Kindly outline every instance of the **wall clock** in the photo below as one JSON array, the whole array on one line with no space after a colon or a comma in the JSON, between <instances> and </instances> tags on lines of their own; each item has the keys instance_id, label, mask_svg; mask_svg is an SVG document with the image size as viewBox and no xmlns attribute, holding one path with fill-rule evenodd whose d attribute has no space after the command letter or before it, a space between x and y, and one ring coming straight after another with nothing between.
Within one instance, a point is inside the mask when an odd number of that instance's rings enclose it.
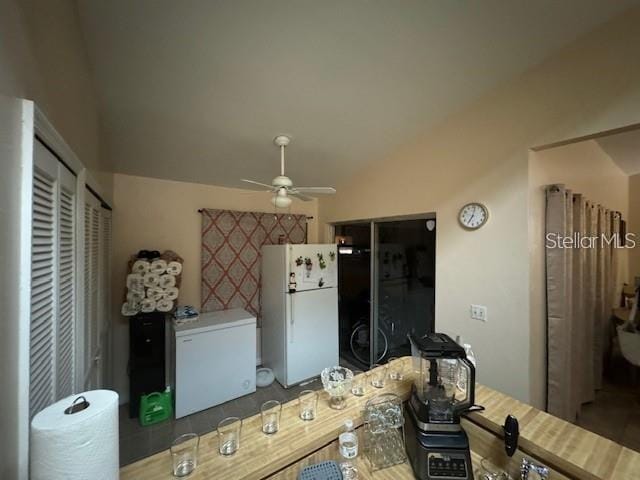
<instances>
[{"instance_id":1,"label":"wall clock","mask_svg":"<svg viewBox=\"0 0 640 480\"><path fill-rule=\"evenodd\" d=\"M459 213L459 221L462 226L468 229L473 230L479 229L481 227L487 222L489 214L487 207L480 203L476 202L471 202L462 207Z\"/></svg>"}]
</instances>

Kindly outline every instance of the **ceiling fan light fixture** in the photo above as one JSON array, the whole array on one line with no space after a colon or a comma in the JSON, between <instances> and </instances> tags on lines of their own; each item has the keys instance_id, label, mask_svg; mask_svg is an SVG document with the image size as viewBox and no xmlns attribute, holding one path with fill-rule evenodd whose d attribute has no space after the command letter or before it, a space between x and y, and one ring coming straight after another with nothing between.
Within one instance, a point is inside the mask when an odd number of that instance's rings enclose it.
<instances>
[{"instance_id":1,"label":"ceiling fan light fixture","mask_svg":"<svg viewBox=\"0 0 640 480\"><path fill-rule=\"evenodd\" d=\"M286 208L290 206L292 202L291 198L285 194L283 195L278 192L278 194L274 195L271 199L271 203L277 208Z\"/></svg>"},{"instance_id":2,"label":"ceiling fan light fixture","mask_svg":"<svg viewBox=\"0 0 640 480\"><path fill-rule=\"evenodd\" d=\"M274 194L271 199L271 203L277 208L288 208L292 203L292 197L302 201L313 201L312 197L306 195L307 193L311 195L322 194L336 194L334 187L295 187L292 180L285 175L285 149L292 139L288 136L284 135L280 135L273 139L275 144L280 150L280 175L276 176L269 185L252 180L242 179L242 181L265 188Z\"/></svg>"}]
</instances>

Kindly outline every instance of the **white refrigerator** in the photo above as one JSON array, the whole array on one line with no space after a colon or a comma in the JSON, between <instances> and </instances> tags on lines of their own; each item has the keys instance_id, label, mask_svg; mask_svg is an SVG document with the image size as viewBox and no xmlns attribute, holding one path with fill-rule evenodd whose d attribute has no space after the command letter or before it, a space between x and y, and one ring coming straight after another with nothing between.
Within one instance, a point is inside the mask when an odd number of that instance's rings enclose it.
<instances>
[{"instance_id":1,"label":"white refrigerator","mask_svg":"<svg viewBox=\"0 0 640 480\"><path fill-rule=\"evenodd\" d=\"M262 250L261 288L262 348L263 365L272 369L277 380L286 388L318 375L326 367L338 365L339 360L337 270L337 247L333 244L265 245Z\"/></svg>"}]
</instances>

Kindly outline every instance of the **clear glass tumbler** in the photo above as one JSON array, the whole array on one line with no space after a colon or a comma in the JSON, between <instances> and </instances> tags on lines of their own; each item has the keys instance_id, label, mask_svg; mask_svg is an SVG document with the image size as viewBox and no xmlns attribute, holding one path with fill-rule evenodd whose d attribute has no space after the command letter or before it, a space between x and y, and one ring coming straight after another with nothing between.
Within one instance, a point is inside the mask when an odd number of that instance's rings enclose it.
<instances>
[{"instance_id":1,"label":"clear glass tumbler","mask_svg":"<svg viewBox=\"0 0 640 480\"><path fill-rule=\"evenodd\" d=\"M238 450L240 443L242 420L238 417L227 417L218 423L217 429L219 444L219 453L224 456L232 455Z\"/></svg>"},{"instance_id":2,"label":"clear glass tumbler","mask_svg":"<svg viewBox=\"0 0 640 480\"><path fill-rule=\"evenodd\" d=\"M481 460L481 465L479 469L475 472L480 480L513 480L509 474L493 465L486 457Z\"/></svg>"},{"instance_id":3,"label":"clear glass tumbler","mask_svg":"<svg viewBox=\"0 0 640 480\"><path fill-rule=\"evenodd\" d=\"M269 400L261 405L262 429L263 433L270 435L275 434L279 430L279 426L282 408L281 403L275 400Z\"/></svg>"},{"instance_id":4,"label":"clear glass tumbler","mask_svg":"<svg viewBox=\"0 0 640 480\"><path fill-rule=\"evenodd\" d=\"M299 395L299 408L300 406L299 416L302 420L307 421L314 420L316 416L318 400L318 392L311 390L303 390Z\"/></svg>"},{"instance_id":5,"label":"clear glass tumbler","mask_svg":"<svg viewBox=\"0 0 640 480\"><path fill-rule=\"evenodd\" d=\"M388 374L388 364L382 365L374 364L370 371L371 385L376 388L384 388Z\"/></svg>"},{"instance_id":6,"label":"clear glass tumbler","mask_svg":"<svg viewBox=\"0 0 640 480\"><path fill-rule=\"evenodd\" d=\"M356 396L361 396L365 395L366 391L366 387L368 376L365 372L359 371L353 371L354 375L351 388L351 393Z\"/></svg>"},{"instance_id":7,"label":"clear glass tumbler","mask_svg":"<svg viewBox=\"0 0 640 480\"><path fill-rule=\"evenodd\" d=\"M194 433L188 433L180 436L174 440L170 448L170 452L172 457L173 473L174 477L184 477L192 473L195 469L197 465L199 440L199 436Z\"/></svg>"},{"instance_id":8,"label":"clear glass tumbler","mask_svg":"<svg viewBox=\"0 0 640 480\"><path fill-rule=\"evenodd\" d=\"M388 359L389 373L389 378L393 380L402 380L404 377L404 363L402 359L397 357L392 357Z\"/></svg>"}]
</instances>

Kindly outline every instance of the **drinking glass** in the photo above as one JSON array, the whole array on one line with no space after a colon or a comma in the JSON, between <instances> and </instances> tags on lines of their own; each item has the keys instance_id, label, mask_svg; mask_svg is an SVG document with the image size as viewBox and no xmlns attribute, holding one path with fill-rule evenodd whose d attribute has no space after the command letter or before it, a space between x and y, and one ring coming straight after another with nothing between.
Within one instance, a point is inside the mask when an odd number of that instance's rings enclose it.
<instances>
[{"instance_id":1,"label":"drinking glass","mask_svg":"<svg viewBox=\"0 0 640 480\"><path fill-rule=\"evenodd\" d=\"M507 473L494 466L486 457L481 460L481 465L479 471L475 472L479 475L479 480L511 480L511 476Z\"/></svg>"},{"instance_id":2,"label":"drinking glass","mask_svg":"<svg viewBox=\"0 0 640 480\"><path fill-rule=\"evenodd\" d=\"M366 386L368 375L361 371L354 371L354 377L352 381L351 393L356 396L361 396L365 395L366 391Z\"/></svg>"},{"instance_id":3,"label":"drinking glass","mask_svg":"<svg viewBox=\"0 0 640 480\"><path fill-rule=\"evenodd\" d=\"M299 415L302 420L307 421L314 420L316 416L317 407L318 401L318 392L311 390L303 390L299 395L299 406L300 408Z\"/></svg>"},{"instance_id":4,"label":"drinking glass","mask_svg":"<svg viewBox=\"0 0 640 480\"><path fill-rule=\"evenodd\" d=\"M388 364L382 365L374 364L370 371L371 381L371 385L376 388L382 388L385 386L386 380L388 373Z\"/></svg>"},{"instance_id":5,"label":"drinking glass","mask_svg":"<svg viewBox=\"0 0 640 480\"><path fill-rule=\"evenodd\" d=\"M217 429L219 442L219 453L224 456L233 455L238 449L240 445L240 441L242 421L239 417L228 417L219 422Z\"/></svg>"},{"instance_id":6,"label":"drinking glass","mask_svg":"<svg viewBox=\"0 0 640 480\"><path fill-rule=\"evenodd\" d=\"M389 378L393 380L402 380L404 377L404 363L402 359L397 357L392 357L388 359L389 373Z\"/></svg>"},{"instance_id":7,"label":"drinking glass","mask_svg":"<svg viewBox=\"0 0 640 480\"><path fill-rule=\"evenodd\" d=\"M175 439L170 448L170 452L172 457L173 469L173 475L176 477L183 477L189 475L195 470L197 463L199 440L199 436L194 433L187 433L189 434L184 434Z\"/></svg>"},{"instance_id":8,"label":"drinking glass","mask_svg":"<svg viewBox=\"0 0 640 480\"><path fill-rule=\"evenodd\" d=\"M262 429L263 433L270 435L275 434L279 430L279 426L282 407L281 403L275 400L269 400L261 405Z\"/></svg>"},{"instance_id":9,"label":"drinking glass","mask_svg":"<svg viewBox=\"0 0 640 480\"><path fill-rule=\"evenodd\" d=\"M346 395L351 389L351 385L353 377L353 372L347 368L338 366L324 368L321 373L321 378L325 391L330 395L329 406L334 409L340 410L346 408Z\"/></svg>"}]
</instances>

